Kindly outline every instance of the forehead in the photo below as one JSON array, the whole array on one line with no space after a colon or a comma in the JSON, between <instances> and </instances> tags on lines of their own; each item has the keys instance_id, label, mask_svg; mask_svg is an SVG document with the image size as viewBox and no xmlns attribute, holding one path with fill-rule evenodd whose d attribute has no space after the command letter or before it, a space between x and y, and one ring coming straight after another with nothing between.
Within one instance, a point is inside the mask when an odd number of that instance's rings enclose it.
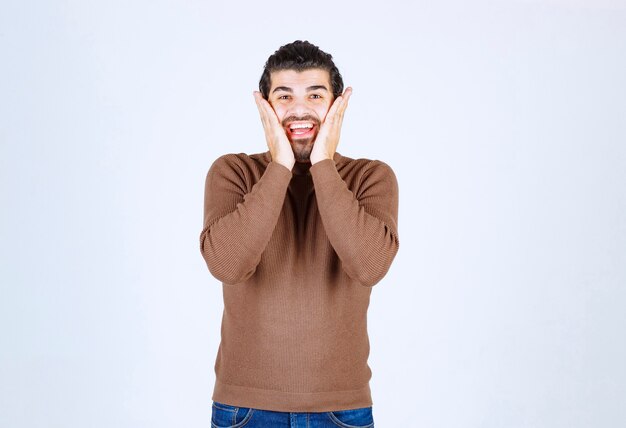
<instances>
[{"instance_id":1,"label":"forehead","mask_svg":"<svg viewBox=\"0 0 626 428\"><path fill-rule=\"evenodd\" d=\"M283 70L271 72L270 76L271 84L270 93L275 87L282 86L294 89L301 88L305 88L310 86L323 85L327 87L329 91L332 91L330 85L330 75L327 70L314 68L301 71L291 70Z\"/></svg>"}]
</instances>

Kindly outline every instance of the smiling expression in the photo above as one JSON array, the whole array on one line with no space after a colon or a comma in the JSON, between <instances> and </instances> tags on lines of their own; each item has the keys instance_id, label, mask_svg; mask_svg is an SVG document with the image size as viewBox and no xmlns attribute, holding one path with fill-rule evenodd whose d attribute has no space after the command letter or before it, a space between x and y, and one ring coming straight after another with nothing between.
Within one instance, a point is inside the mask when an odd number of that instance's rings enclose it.
<instances>
[{"instance_id":1,"label":"smiling expression","mask_svg":"<svg viewBox=\"0 0 626 428\"><path fill-rule=\"evenodd\" d=\"M315 68L302 71L288 70L275 71L271 73L271 85L268 97L268 101L273 108L291 144L297 162L310 162L310 154L321 125L333 101L333 96L330 81L330 74L327 70Z\"/></svg>"}]
</instances>

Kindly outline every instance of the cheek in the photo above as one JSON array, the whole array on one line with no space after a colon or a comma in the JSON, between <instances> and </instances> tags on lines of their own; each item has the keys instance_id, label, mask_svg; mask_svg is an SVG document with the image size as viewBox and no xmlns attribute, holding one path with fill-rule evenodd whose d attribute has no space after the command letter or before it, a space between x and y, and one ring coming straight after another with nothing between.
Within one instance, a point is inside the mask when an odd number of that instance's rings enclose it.
<instances>
[{"instance_id":1,"label":"cheek","mask_svg":"<svg viewBox=\"0 0 626 428\"><path fill-rule=\"evenodd\" d=\"M283 122L282 121L285 117L285 109L280 106L274 106L274 110L278 119L279 122Z\"/></svg>"},{"instance_id":2,"label":"cheek","mask_svg":"<svg viewBox=\"0 0 626 428\"><path fill-rule=\"evenodd\" d=\"M329 104L328 106L320 106L317 110L316 108L316 112L321 121L324 121L327 114L330 108Z\"/></svg>"}]
</instances>

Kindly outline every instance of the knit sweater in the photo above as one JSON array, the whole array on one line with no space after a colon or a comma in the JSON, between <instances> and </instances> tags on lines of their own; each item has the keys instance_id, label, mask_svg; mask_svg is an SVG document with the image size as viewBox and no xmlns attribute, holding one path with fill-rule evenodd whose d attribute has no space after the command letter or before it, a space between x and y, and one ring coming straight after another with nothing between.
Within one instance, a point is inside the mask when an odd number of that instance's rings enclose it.
<instances>
[{"instance_id":1,"label":"knit sweater","mask_svg":"<svg viewBox=\"0 0 626 428\"><path fill-rule=\"evenodd\" d=\"M206 176L203 227L200 237L200 250L211 274L222 283L224 306L221 329L221 339L214 367L216 376L212 399L230 405L285 412L321 412L353 409L372 405L370 386L371 371L368 364L369 342L367 327L367 311L372 289L386 274L399 248L397 225L398 205L398 185L394 172L386 163L376 160L354 159L335 153L333 158L312 164L295 164L293 171L273 160L268 152L254 154L234 153L221 156L212 164Z\"/></svg>"}]
</instances>

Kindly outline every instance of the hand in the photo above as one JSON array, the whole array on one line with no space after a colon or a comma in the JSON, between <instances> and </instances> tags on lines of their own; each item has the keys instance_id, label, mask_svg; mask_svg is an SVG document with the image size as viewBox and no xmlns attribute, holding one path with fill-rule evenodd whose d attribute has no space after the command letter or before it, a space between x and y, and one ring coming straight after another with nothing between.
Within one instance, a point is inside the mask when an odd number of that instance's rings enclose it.
<instances>
[{"instance_id":1,"label":"hand","mask_svg":"<svg viewBox=\"0 0 626 428\"><path fill-rule=\"evenodd\" d=\"M272 160L277 162L292 170L295 163L295 157L293 150L285 132L278 119L272 107L267 100L266 101L258 90L253 92L260 115L263 126L268 147L272 156Z\"/></svg>"},{"instance_id":2,"label":"hand","mask_svg":"<svg viewBox=\"0 0 626 428\"><path fill-rule=\"evenodd\" d=\"M311 164L314 164L325 159L333 159L336 149L338 145L343 118L344 113L346 109L352 92L352 88L348 87L343 94L336 98L329 110L320 128L310 155Z\"/></svg>"}]
</instances>

